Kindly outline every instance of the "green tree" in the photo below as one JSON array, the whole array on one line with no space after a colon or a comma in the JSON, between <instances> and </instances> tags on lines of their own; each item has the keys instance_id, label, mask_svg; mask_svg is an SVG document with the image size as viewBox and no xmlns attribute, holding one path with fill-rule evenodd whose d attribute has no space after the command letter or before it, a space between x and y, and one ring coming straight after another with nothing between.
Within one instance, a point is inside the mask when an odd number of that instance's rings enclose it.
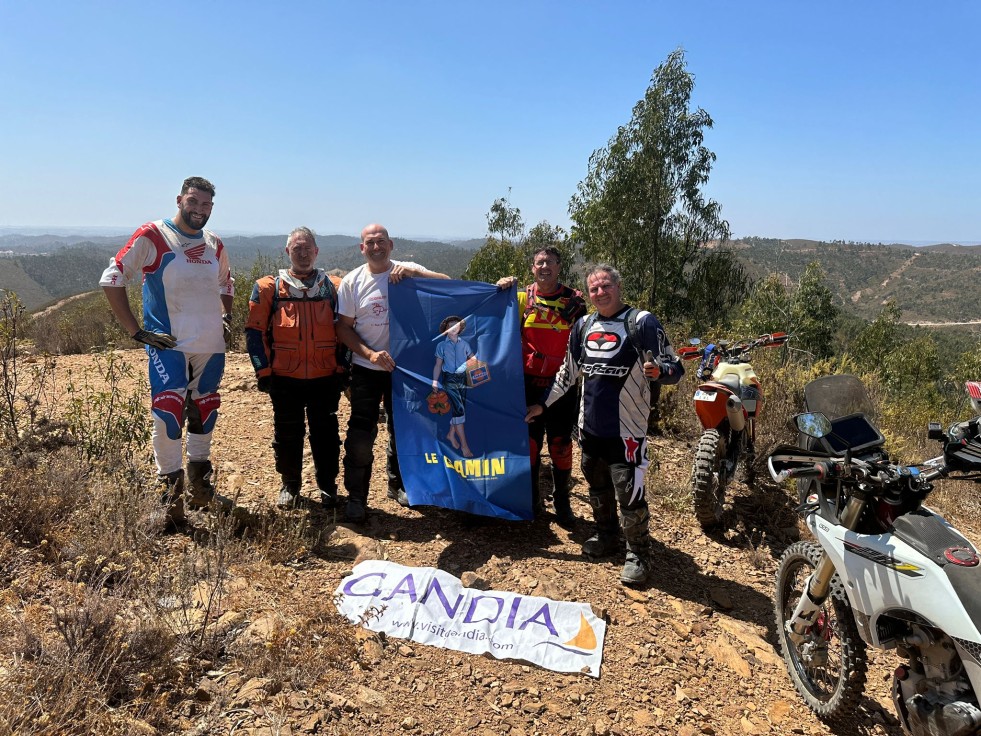
<instances>
[{"instance_id":1,"label":"green tree","mask_svg":"<svg viewBox=\"0 0 981 736\"><path fill-rule=\"evenodd\" d=\"M488 232L497 235L498 242L508 244L520 240L524 230L524 223L519 209L510 205L510 187L507 197L496 199L487 214Z\"/></svg>"},{"instance_id":2,"label":"green tree","mask_svg":"<svg viewBox=\"0 0 981 736\"><path fill-rule=\"evenodd\" d=\"M926 387L935 388L936 382L941 378L942 372L936 344L930 336L922 335L894 347L892 351L882 358L880 372L884 385L894 396L904 396Z\"/></svg>"},{"instance_id":3,"label":"green tree","mask_svg":"<svg viewBox=\"0 0 981 736\"><path fill-rule=\"evenodd\" d=\"M653 73L646 95L635 105L630 121L619 128L606 147L591 154L588 173L569 203L573 239L581 244L582 256L589 261L608 261L622 272L625 299L652 309L666 321L690 315L703 319L703 312L712 312L712 322L725 315L745 296L746 275L730 250L720 247L729 239L729 224L721 218L720 204L705 198L703 191L716 155L703 145L704 131L712 126L712 119L704 109L690 107L694 78L687 70L683 50L673 51ZM711 293L715 299L708 309L696 304ZM713 242L720 246L713 250L706 247Z\"/></svg>"},{"instance_id":4,"label":"green tree","mask_svg":"<svg viewBox=\"0 0 981 736\"><path fill-rule=\"evenodd\" d=\"M760 334L777 331L791 331L791 297L780 276L776 274L771 274L755 283L748 296L740 307L736 324L739 333L743 335Z\"/></svg>"},{"instance_id":5,"label":"green tree","mask_svg":"<svg viewBox=\"0 0 981 736\"><path fill-rule=\"evenodd\" d=\"M505 276L518 276L521 280L529 277L531 258L535 251L547 246L555 246L562 255L562 271L559 278L564 282L571 276L575 261L575 252L569 241L567 232L563 228L551 225L543 220L525 234L525 227L518 208L512 207L505 197L494 201L487 215L488 235L485 245L481 246L475 253L463 274L463 279L484 281L492 283Z\"/></svg>"},{"instance_id":6,"label":"green tree","mask_svg":"<svg viewBox=\"0 0 981 736\"><path fill-rule=\"evenodd\" d=\"M800 279L798 287L791 300L790 309L790 325L794 348L805 351L814 358L819 359L831 357L835 352L835 339L839 322L840 308L835 304L833 293L827 285L824 272L817 261L808 264Z\"/></svg>"},{"instance_id":7,"label":"green tree","mask_svg":"<svg viewBox=\"0 0 981 736\"><path fill-rule=\"evenodd\" d=\"M859 365L863 370L872 372L878 370L882 363L883 358L898 347L901 343L902 339L901 311L895 300L889 299L879 314L858 336L851 347L851 352Z\"/></svg>"}]
</instances>

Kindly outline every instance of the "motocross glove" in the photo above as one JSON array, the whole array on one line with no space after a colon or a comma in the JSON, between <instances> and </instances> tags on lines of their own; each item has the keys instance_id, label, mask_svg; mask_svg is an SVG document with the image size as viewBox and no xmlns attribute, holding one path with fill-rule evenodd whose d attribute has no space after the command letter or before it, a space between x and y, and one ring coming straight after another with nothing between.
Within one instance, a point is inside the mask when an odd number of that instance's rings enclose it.
<instances>
[{"instance_id":1,"label":"motocross glove","mask_svg":"<svg viewBox=\"0 0 981 736\"><path fill-rule=\"evenodd\" d=\"M223 332L226 343L230 338L232 333L232 323L233 315L230 313L226 313L222 315Z\"/></svg>"},{"instance_id":2,"label":"motocross glove","mask_svg":"<svg viewBox=\"0 0 981 736\"><path fill-rule=\"evenodd\" d=\"M257 386L259 391L265 393L270 393L272 378L271 376L263 376L257 378Z\"/></svg>"},{"instance_id":3,"label":"motocross glove","mask_svg":"<svg viewBox=\"0 0 981 736\"><path fill-rule=\"evenodd\" d=\"M132 335L132 339L160 350L173 349L177 343L174 336L166 333L161 333L151 332L144 329L140 329Z\"/></svg>"}]
</instances>

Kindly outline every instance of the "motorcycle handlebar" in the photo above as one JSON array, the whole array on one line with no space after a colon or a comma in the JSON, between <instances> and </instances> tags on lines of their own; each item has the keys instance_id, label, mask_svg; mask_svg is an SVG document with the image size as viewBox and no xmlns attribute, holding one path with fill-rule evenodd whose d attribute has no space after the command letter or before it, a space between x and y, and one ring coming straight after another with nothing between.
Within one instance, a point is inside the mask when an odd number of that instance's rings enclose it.
<instances>
[{"instance_id":1,"label":"motorcycle handlebar","mask_svg":"<svg viewBox=\"0 0 981 736\"><path fill-rule=\"evenodd\" d=\"M829 477L835 469L835 465L830 462L818 462L809 467L794 468L781 471L777 474L776 480L779 482L793 478L816 478L820 480Z\"/></svg>"}]
</instances>

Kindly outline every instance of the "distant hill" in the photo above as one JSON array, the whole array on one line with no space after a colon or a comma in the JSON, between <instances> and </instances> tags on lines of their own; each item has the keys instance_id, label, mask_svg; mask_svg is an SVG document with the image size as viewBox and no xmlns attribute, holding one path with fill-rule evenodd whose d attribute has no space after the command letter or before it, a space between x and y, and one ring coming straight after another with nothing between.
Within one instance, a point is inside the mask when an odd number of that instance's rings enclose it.
<instances>
[{"instance_id":1,"label":"distant hill","mask_svg":"<svg viewBox=\"0 0 981 736\"><path fill-rule=\"evenodd\" d=\"M757 279L771 273L778 273L793 281L797 281L808 263L818 261L827 275L830 286L837 294L842 305L859 316L872 319L888 299L894 299L902 310L904 321L928 321L939 322L981 320L981 304L978 299L978 282L981 275L981 246L960 246L947 244L919 247L896 244L851 243L757 238L742 238L732 243L752 276Z\"/></svg>"},{"instance_id":2,"label":"distant hill","mask_svg":"<svg viewBox=\"0 0 981 736\"><path fill-rule=\"evenodd\" d=\"M730 242L754 280L775 272L790 281L797 281L809 262L819 261L841 305L855 315L869 320L879 313L885 300L895 298L908 322L967 322L981 319L977 285L981 276L981 246L944 244L916 247L909 245L747 237ZM14 289L29 309L36 309L54 301L95 288L100 275L114 253L126 240L126 236L81 238L70 236L4 236L0 236L0 250L14 250L16 254L0 258L0 288ZM417 261L430 268L460 278L481 240L463 241L459 244L431 241L424 242L396 238L393 255L396 259ZM275 262L282 260L286 234L275 236L231 236L224 239L234 272L248 275L258 255ZM348 271L363 263L357 236L329 235L317 237L320 248L318 263L324 268Z\"/></svg>"},{"instance_id":3,"label":"distant hill","mask_svg":"<svg viewBox=\"0 0 981 736\"><path fill-rule=\"evenodd\" d=\"M127 240L128 236L82 238L73 236L49 235L16 236L0 234L0 289L12 289L29 310L38 309L63 298L95 289L99 278L112 257ZM460 278L474 252L445 242L430 241L424 242L395 238L393 257L399 260L416 261L429 268ZM257 258L261 256L276 262L283 256L286 238L285 234L273 236L233 236L222 239L228 250L232 271L238 274L248 274ZM351 270L364 262L358 246L358 236L329 235L317 237L320 250L318 265L328 269Z\"/></svg>"}]
</instances>

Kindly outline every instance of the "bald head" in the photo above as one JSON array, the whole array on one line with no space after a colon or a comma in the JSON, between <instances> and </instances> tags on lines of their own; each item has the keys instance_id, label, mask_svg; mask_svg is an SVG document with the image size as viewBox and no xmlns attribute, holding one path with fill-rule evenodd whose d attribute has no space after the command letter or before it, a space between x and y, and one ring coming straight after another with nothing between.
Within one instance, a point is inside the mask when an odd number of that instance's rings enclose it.
<instances>
[{"instance_id":1,"label":"bald head","mask_svg":"<svg viewBox=\"0 0 981 736\"><path fill-rule=\"evenodd\" d=\"M361 235L362 239L360 249L366 260L369 270L373 273L381 273L387 271L391 266L390 256L394 245L386 228L379 224L370 224L363 229Z\"/></svg>"}]
</instances>

